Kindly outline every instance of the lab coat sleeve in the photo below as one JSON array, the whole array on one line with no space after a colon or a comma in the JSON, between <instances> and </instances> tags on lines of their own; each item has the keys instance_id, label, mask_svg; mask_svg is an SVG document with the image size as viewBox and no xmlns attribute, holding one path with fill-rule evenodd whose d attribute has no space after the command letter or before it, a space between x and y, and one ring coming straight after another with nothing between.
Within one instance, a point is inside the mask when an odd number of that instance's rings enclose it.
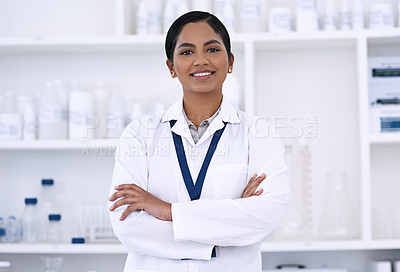
<instances>
[{"instance_id":1,"label":"lab coat sleeve","mask_svg":"<svg viewBox=\"0 0 400 272\"><path fill-rule=\"evenodd\" d=\"M110 219L115 234L127 250L137 254L176 259L188 258L209 260L211 256L213 245L203 244L191 241L184 241L178 242L174 241L172 222L163 221L159 220L145 211L134 211L123 221L118 220L127 206L125 205L110 213ZM120 143L116 151L115 160L115 164L110 193L110 195L115 192L114 185L133 183L146 190L147 188L147 164L144 133L141 133L139 126L140 122L136 122L128 126L121 137ZM113 202L109 202L110 207Z\"/></svg>"},{"instance_id":2,"label":"lab coat sleeve","mask_svg":"<svg viewBox=\"0 0 400 272\"><path fill-rule=\"evenodd\" d=\"M287 168L284 162L284 150L278 138L270 134L266 134L261 131L254 133L254 122L252 128L253 133L249 140L249 163L248 178L255 173L259 173L263 169L267 177L260 186L264 190L262 195L241 199L207 199L181 203L172 203L172 210L175 241L192 241L223 246L244 246L262 242L275 230L283 219L287 208L289 196L289 182L286 174ZM271 126L265 124L265 129L271 130Z\"/></svg>"}]
</instances>

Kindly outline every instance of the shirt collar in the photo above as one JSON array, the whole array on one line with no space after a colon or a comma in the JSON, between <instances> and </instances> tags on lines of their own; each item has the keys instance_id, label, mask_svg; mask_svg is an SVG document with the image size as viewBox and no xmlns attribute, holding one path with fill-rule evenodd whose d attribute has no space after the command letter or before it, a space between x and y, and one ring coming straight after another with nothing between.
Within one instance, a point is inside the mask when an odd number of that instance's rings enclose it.
<instances>
[{"instance_id":1,"label":"shirt collar","mask_svg":"<svg viewBox=\"0 0 400 272\"><path fill-rule=\"evenodd\" d=\"M219 116L223 122L234 123L240 123L240 120L238 116L237 111L229 101L224 97L223 98L220 107L220 111L217 116ZM168 122L172 120L179 120L180 118L184 118L183 111L184 113L183 106L183 98L181 98L176 102L169 108L168 108L166 112L163 116L161 122Z\"/></svg>"},{"instance_id":2,"label":"shirt collar","mask_svg":"<svg viewBox=\"0 0 400 272\"><path fill-rule=\"evenodd\" d=\"M204 126L205 126L205 122L207 127L217 115L218 114L219 114L221 108L219 107L217 111L210 117L208 119L202 120L200 124L199 123L199 127ZM183 109L183 114L187 123L189 126L190 128L191 126L195 127L195 125L187 116L184 110Z\"/></svg>"},{"instance_id":3,"label":"shirt collar","mask_svg":"<svg viewBox=\"0 0 400 272\"><path fill-rule=\"evenodd\" d=\"M172 120L176 120L175 125L170 129L175 133L183 137L192 145L196 145L193 140L191 135L190 130L185 118L183 108L183 98L181 98L168 109L162 118L160 122L168 122ZM197 144L198 145L205 141L209 136L214 134L215 131L220 129L224 126L224 122L231 123L240 123L237 111L229 101L223 97L220 107L220 111L219 112L209 126L206 132L201 138Z\"/></svg>"}]
</instances>

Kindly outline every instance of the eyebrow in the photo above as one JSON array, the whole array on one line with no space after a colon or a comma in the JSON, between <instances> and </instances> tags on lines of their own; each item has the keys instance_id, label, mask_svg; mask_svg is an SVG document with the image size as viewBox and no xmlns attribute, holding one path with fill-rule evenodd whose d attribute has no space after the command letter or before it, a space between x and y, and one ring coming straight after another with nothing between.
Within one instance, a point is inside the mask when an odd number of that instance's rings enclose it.
<instances>
[{"instance_id":1,"label":"eyebrow","mask_svg":"<svg viewBox=\"0 0 400 272\"><path fill-rule=\"evenodd\" d=\"M181 48L182 47L190 47L194 48L195 46L194 44L188 43L183 43L179 45L177 49ZM222 45L219 41L215 40L211 40L203 44L206 46L214 43L216 43Z\"/></svg>"}]
</instances>

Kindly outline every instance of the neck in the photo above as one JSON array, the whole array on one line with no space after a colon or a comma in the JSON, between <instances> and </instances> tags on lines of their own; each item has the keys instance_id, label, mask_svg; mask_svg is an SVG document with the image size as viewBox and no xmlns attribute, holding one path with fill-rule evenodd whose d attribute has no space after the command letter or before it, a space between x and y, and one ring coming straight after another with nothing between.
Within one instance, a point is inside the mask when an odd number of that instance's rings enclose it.
<instances>
[{"instance_id":1,"label":"neck","mask_svg":"<svg viewBox=\"0 0 400 272\"><path fill-rule=\"evenodd\" d=\"M211 117L217 111L221 104L222 100L222 93L212 94L214 93L206 93L208 94L202 93L200 94L196 93L188 95L184 95L183 100L183 106L186 114L189 120L198 125L203 121Z\"/></svg>"}]
</instances>

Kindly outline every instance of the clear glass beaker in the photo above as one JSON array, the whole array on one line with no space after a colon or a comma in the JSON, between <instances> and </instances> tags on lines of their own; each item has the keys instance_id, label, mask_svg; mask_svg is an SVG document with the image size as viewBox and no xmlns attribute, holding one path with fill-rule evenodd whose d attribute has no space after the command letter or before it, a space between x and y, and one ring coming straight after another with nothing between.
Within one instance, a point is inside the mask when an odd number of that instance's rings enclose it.
<instances>
[{"instance_id":1,"label":"clear glass beaker","mask_svg":"<svg viewBox=\"0 0 400 272\"><path fill-rule=\"evenodd\" d=\"M45 256L47 257L41 257L44 267L44 272L59 272L64 260L63 257L55 256L56 257L51 257Z\"/></svg>"},{"instance_id":2,"label":"clear glass beaker","mask_svg":"<svg viewBox=\"0 0 400 272\"><path fill-rule=\"evenodd\" d=\"M333 240L348 239L356 239L359 235L359 225L347 188L347 173L329 173L327 176L328 185L327 190L327 194L319 228L319 236L323 239Z\"/></svg>"}]
</instances>

